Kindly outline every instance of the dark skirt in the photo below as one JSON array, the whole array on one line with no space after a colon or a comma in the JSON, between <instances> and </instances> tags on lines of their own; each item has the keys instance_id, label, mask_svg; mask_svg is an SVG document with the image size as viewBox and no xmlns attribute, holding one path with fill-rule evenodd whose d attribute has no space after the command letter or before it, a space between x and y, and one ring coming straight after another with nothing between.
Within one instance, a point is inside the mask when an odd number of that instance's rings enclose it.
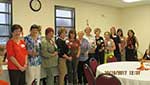
<instances>
[{"instance_id":1,"label":"dark skirt","mask_svg":"<svg viewBox=\"0 0 150 85\"><path fill-rule=\"evenodd\" d=\"M137 50L136 49L132 49L126 48L126 61L137 61L138 60L137 57Z\"/></svg>"}]
</instances>

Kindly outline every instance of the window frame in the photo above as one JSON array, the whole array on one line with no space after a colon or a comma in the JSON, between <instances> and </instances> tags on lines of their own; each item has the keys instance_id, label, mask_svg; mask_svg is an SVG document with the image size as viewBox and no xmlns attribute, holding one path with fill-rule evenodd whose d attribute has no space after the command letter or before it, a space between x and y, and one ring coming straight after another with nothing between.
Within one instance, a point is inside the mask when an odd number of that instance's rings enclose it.
<instances>
[{"instance_id":1,"label":"window frame","mask_svg":"<svg viewBox=\"0 0 150 85\"><path fill-rule=\"evenodd\" d=\"M4 38L8 38L9 39L11 35L11 26L12 26L13 16L12 16L13 15L12 12L13 12L13 4L12 4L12 0L2 0L2 1L0 1L0 3L4 3L10 5L10 9L8 5L8 12L2 12L0 11L0 14L5 14L5 15L8 15L8 20L11 19L9 24L9 20L8 23L5 24L0 23L0 26L8 26L8 31L9 31L8 35L0 35L0 38L3 38L4 37ZM0 42L0 45L3 45L3 44L1 44L1 42ZM7 43L7 42L6 42ZM5 45L5 44L4 45Z\"/></svg>"},{"instance_id":2,"label":"window frame","mask_svg":"<svg viewBox=\"0 0 150 85\"><path fill-rule=\"evenodd\" d=\"M55 5L54 16L55 14L54 20L55 24L54 22L55 26L55 33L57 36L57 28L58 28L62 27L75 29L75 23L76 25L75 20L75 8L71 7L62 6L58 5ZM71 19L72 23L71 21L72 26L56 26L56 20L57 18L64 19ZM71 11L71 18L69 17L57 17L56 15L56 11L57 9L64 10Z\"/></svg>"}]
</instances>

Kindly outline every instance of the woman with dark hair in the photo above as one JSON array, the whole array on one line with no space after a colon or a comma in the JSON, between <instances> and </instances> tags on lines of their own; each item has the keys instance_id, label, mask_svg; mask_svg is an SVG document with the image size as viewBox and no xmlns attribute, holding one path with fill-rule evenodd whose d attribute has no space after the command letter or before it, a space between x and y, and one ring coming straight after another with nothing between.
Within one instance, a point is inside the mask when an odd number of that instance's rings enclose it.
<instances>
[{"instance_id":1,"label":"woman with dark hair","mask_svg":"<svg viewBox=\"0 0 150 85\"><path fill-rule=\"evenodd\" d=\"M58 47L58 55L59 59L58 57L58 63L59 77L59 85L64 85L64 78L67 73L66 60L72 61L70 60L72 60L72 56L71 58L68 54L69 49L67 45L65 40L67 31L66 29L62 27L62 29L61 27L58 31L58 40L57 38L56 43Z\"/></svg>"},{"instance_id":2,"label":"woman with dark hair","mask_svg":"<svg viewBox=\"0 0 150 85\"><path fill-rule=\"evenodd\" d=\"M114 55L117 59L117 61L121 61L121 57L120 48L120 39L118 35L116 33L116 28L114 27L113 26L110 30L111 35L110 36L111 40L112 38L115 44L116 49L114 51Z\"/></svg>"},{"instance_id":3,"label":"woman with dark hair","mask_svg":"<svg viewBox=\"0 0 150 85\"><path fill-rule=\"evenodd\" d=\"M53 39L54 33L54 32L53 28L49 27L45 30L45 37L42 41L41 46L42 63L42 68L44 68L44 70L46 73L47 79L47 83L46 81L47 85L54 85L54 75L55 77L54 73L57 72L58 57L58 54L56 45Z\"/></svg>"},{"instance_id":4,"label":"woman with dark hair","mask_svg":"<svg viewBox=\"0 0 150 85\"><path fill-rule=\"evenodd\" d=\"M150 60L150 49L146 49L145 53L143 57L144 60Z\"/></svg>"},{"instance_id":5,"label":"woman with dark hair","mask_svg":"<svg viewBox=\"0 0 150 85\"><path fill-rule=\"evenodd\" d=\"M40 83L40 79L41 67L41 36L39 34L39 26L35 24L33 24L30 28L30 34L24 37L26 44L26 45L28 52L28 65L26 73L27 79L26 77L27 85L31 85L34 80L37 80L37 85L41 84Z\"/></svg>"},{"instance_id":6,"label":"woman with dark hair","mask_svg":"<svg viewBox=\"0 0 150 85\"><path fill-rule=\"evenodd\" d=\"M137 50L139 46L138 40L137 39L133 30L128 30L128 34L127 32L128 35L127 40L126 53L126 60L129 61L136 61L137 59Z\"/></svg>"},{"instance_id":7,"label":"woman with dark hair","mask_svg":"<svg viewBox=\"0 0 150 85\"><path fill-rule=\"evenodd\" d=\"M10 85L25 85L25 71L27 67L27 52L24 40L21 40L21 36L20 36L22 33L23 28L20 25L16 24L12 26L11 29L12 36L8 41L6 45L7 54L8 64L8 69L10 81Z\"/></svg>"},{"instance_id":8,"label":"woman with dark hair","mask_svg":"<svg viewBox=\"0 0 150 85\"><path fill-rule=\"evenodd\" d=\"M73 29L69 31L68 40L68 42L66 42L68 46L70 52L68 53L70 57L71 56L72 57L72 61L68 61L67 59L68 76L69 85L70 84L76 85L77 83L77 68L78 58L80 54L80 44L79 40L76 39L76 31Z\"/></svg>"},{"instance_id":9,"label":"woman with dark hair","mask_svg":"<svg viewBox=\"0 0 150 85\"><path fill-rule=\"evenodd\" d=\"M117 32L118 37L119 35L120 41L120 47L121 59L123 61L125 61L125 52L126 42L126 38L124 37L122 29L118 29Z\"/></svg>"}]
</instances>

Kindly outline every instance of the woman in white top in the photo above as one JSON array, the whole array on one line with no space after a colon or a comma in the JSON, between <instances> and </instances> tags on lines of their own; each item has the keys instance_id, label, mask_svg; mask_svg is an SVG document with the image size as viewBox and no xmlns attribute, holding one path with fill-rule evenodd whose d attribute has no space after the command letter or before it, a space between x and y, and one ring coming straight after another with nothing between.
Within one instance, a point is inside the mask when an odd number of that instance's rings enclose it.
<instances>
[{"instance_id":1,"label":"woman in white top","mask_svg":"<svg viewBox=\"0 0 150 85\"><path fill-rule=\"evenodd\" d=\"M85 31L85 33L84 38L88 40L90 47L89 52L88 50L89 61L91 57L92 58L95 57L95 53L96 45L95 38L92 34L91 36L92 29L90 27L86 27L84 31Z\"/></svg>"}]
</instances>

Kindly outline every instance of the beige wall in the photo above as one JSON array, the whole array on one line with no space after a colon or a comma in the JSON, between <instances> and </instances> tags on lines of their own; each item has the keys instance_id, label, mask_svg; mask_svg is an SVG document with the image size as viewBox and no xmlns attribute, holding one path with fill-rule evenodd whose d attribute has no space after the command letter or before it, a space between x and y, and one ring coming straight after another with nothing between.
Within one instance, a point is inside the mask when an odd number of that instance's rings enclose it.
<instances>
[{"instance_id":1,"label":"beige wall","mask_svg":"<svg viewBox=\"0 0 150 85\"><path fill-rule=\"evenodd\" d=\"M116 8L99 5L92 4L83 2L76 0L40 0L42 3L42 9L38 12L33 12L29 7L29 1L31 0L13 0L13 21L14 25L16 23L21 24L24 28L24 33L25 35L29 34L29 29L31 25L35 23L41 25L42 27L42 32L44 32L45 28L49 26L54 27L54 5L58 5L70 7L74 7L75 8L76 16L76 27L77 31L82 30L86 27L86 21L88 18L89 22L89 23L92 28L99 27L102 29L102 34L112 26L121 27L123 28L125 34L123 35L126 35L127 30L130 29L130 28L135 30L137 36L140 43L140 51L143 52L147 48L150 41L149 35L150 37L149 28L147 27L150 27L150 6L141 6L129 8L120 9Z\"/></svg>"},{"instance_id":2,"label":"beige wall","mask_svg":"<svg viewBox=\"0 0 150 85\"><path fill-rule=\"evenodd\" d=\"M146 5L145 6L141 6L129 8L122 9L121 12L121 18L122 24L120 25L124 28L126 28L125 32L127 32L128 29L134 29L135 32L137 37L140 44L140 46L139 50L143 53L144 53L145 49L149 47L148 46L150 42L150 27L149 29L150 25L150 6Z\"/></svg>"},{"instance_id":3,"label":"beige wall","mask_svg":"<svg viewBox=\"0 0 150 85\"><path fill-rule=\"evenodd\" d=\"M29 5L29 1L31 0L13 0L13 22L14 24L18 24L22 25L24 29L24 33L25 35L29 34L29 29L32 24L38 24L42 26L44 28L48 26L52 26L53 28L54 21L53 16L54 18L53 14L54 16L54 8L51 1L54 1L52 0L42 0L42 7L41 11L37 12L33 12L30 8ZM42 31L44 31L43 28Z\"/></svg>"},{"instance_id":4,"label":"beige wall","mask_svg":"<svg viewBox=\"0 0 150 85\"><path fill-rule=\"evenodd\" d=\"M74 7L75 8L76 16L76 27L77 31L79 30L83 30L86 26L86 21L88 18L90 26L93 28L98 27L102 28L102 30L103 32L110 28L112 26L117 26L117 28L120 24L120 9L111 7L95 5L96 4L91 4L83 2L81 2L77 0L40 0L42 3L42 9L38 12L37 13L32 11L29 7L29 1L31 0L13 0L13 23L17 23L21 24L24 28L24 34L26 35L30 32L28 31L31 25L35 23L40 25L43 27L42 30L44 33L44 29L49 26L54 27L54 5L58 5L70 7Z\"/></svg>"}]
</instances>

